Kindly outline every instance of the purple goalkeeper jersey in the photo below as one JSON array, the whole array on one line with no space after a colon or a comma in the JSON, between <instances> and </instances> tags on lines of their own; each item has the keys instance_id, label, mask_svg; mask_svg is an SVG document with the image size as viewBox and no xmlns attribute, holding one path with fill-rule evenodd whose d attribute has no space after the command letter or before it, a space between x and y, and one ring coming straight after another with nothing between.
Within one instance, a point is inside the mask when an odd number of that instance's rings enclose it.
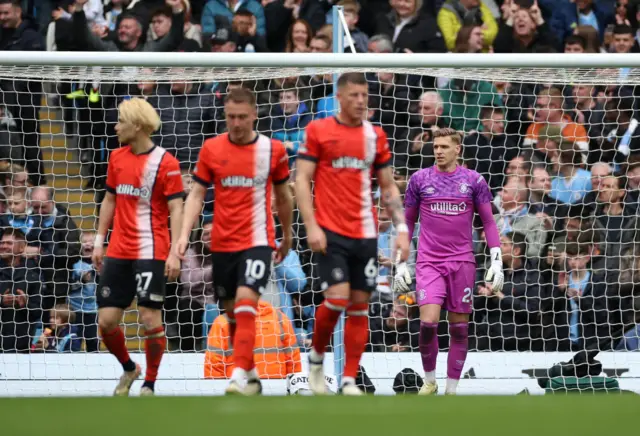
<instances>
[{"instance_id":1,"label":"purple goalkeeper jersey","mask_svg":"<svg viewBox=\"0 0 640 436\"><path fill-rule=\"evenodd\" d=\"M410 179L405 196L405 205L407 217L420 217L420 231L417 263L424 263L454 261L462 261L475 262L473 248L472 225L474 214L481 205L491 204L492 196L484 178L475 171L459 166L451 173L441 172L434 166L417 171ZM415 219L408 222L412 233Z\"/></svg>"}]
</instances>

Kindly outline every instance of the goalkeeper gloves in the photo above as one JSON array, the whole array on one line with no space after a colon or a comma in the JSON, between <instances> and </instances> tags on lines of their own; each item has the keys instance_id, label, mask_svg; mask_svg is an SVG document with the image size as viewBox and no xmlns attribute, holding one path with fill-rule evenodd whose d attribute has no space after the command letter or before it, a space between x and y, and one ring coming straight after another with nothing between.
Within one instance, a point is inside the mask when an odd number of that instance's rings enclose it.
<instances>
[{"instance_id":1,"label":"goalkeeper gloves","mask_svg":"<svg viewBox=\"0 0 640 436\"><path fill-rule=\"evenodd\" d=\"M502 290L504 282L504 278L502 258L501 251L500 247L495 247L490 249L491 264L485 275L485 282L492 284L492 291L495 293L499 292Z\"/></svg>"},{"instance_id":2,"label":"goalkeeper gloves","mask_svg":"<svg viewBox=\"0 0 640 436\"><path fill-rule=\"evenodd\" d=\"M394 277L393 290L396 293L400 293L402 294L410 292L410 286L412 283L411 275L408 266L406 262L401 262L396 267L396 273Z\"/></svg>"}]
</instances>

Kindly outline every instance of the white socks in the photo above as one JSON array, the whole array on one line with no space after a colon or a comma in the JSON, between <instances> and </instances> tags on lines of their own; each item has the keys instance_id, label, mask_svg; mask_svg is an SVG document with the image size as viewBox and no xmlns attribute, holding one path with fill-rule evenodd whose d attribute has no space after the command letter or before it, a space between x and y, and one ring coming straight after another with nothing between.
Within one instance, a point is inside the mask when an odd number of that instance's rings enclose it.
<instances>
[{"instance_id":1,"label":"white socks","mask_svg":"<svg viewBox=\"0 0 640 436\"><path fill-rule=\"evenodd\" d=\"M247 371L237 367L233 369L232 374L230 379L239 383L244 383L245 379L252 381L253 380L259 380L259 377L255 368Z\"/></svg>"},{"instance_id":2,"label":"white socks","mask_svg":"<svg viewBox=\"0 0 640 436\"><path fill-rule=\"evenodd\" d=\"M436 382L435 371L427 371L429 372L425 372L425 382L428 383L434 383Z\"/></svg>"},{"instance_id":3,"label":"white socks","mask_svg":"<svg viewBox=\"0 0 640 436\"><path fill-rule=\"evenodd\" d=\"M247 372L241 368L235 367L232 372L231 379L231 380L236 382L239 383L243 383L245 379L247 376Z\"/></svg>"},{"instance_id":4,"label":"white socks","mask_svg":"<svg viewBox=\"0 0 640 436\"><path fill-rule=\"evenodd\" d=\"M342 379L341 386L344 386L348 384L352 384L355 385L355 379L352 377L343 377Z\"/></svg>"},{"instance_id":5,"label":"white socks","mask_svg":"<svg viewBox=\"0 0 640 436\"><path fill-rule=\"evenodd\" d=\"M449 393L456 393L457 388L459 381L460 380L455 379L447 378L446 387L446 392Z\"/></svg>"}]
</instances>

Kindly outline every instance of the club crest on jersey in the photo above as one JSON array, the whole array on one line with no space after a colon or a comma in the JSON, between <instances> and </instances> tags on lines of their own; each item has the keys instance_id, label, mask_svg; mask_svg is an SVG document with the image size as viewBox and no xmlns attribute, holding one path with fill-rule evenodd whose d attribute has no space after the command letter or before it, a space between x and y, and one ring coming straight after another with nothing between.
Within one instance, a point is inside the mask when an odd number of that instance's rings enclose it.
<instances>
[{"instance_id":1,"label":"club crest on jersey","mask_svg":"<svg viewBox=\"0 0 640 436\"><path fill-rule=\"evenodd\" d=\"M430 205L430 210L436 213L446 215L457 215L466 211L467 207L466 202L457 203L445 202L435 202Z\"/></svg>"},{"instance_id":2,"label":"club crest on jersey","mask_svg":"<svg viewBox=\"0 0 640 436\"><path fill-rule=\"evenodd\" d=\"M234 188L250 188L260 186L264 186L267 180L262 177L257 177L253 178L242 176L229 176L222 179L221 183L223 187Z\"/></svg>"},{"instance_id":3,"label":"club crest on jersey","mask_svg":"<svg viewBox=\"0 0 640 436\"><path fill-rule=\"evenodd\" d=\"M346 169L365 170L370 168L373 162L369 159L360 159L353 157L345 156L332 160L332 167L338 169Z\"/></svg>"},{"instance_id":4,"label":"club crest on jersey","mask_svg":"<svg viewBox=\"0 0 640 436\"><path fill-rule=\"evenodd\" d=\"M151 191L148 187L144 186L140 188L137 188L132 185L128 184L121 184L116 187L116 194L137 197L147 200L151 197Z\"/></svg>"},{"instance_id":5,"label":"club crest on jersey","mask_svg":"<svg viewBox=\"0 0 640 436\"><path fill-rule=\"evenodd\" d=\"M462 193L464 194L468 192L470 187L470 185L464 182L460 184L458 188L460 193Z\"/></svg>"}]
</instances>

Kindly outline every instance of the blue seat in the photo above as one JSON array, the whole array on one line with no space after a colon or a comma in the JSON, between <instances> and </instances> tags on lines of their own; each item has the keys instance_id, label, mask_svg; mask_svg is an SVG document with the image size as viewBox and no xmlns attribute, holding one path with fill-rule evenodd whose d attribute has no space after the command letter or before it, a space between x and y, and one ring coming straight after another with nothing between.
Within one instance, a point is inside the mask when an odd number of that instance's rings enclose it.
<instances>
[{"instance_id":1,"label":"blue seat","mask_svg":"<svg viewBox=\"0 0 640 436\"><path fill-rule=\"evenodd\" d=\"M220 309L217 303L209 304L205 305L205 310L203 318L203 336L205 339L205 344L211 327L215 320L220 314Z\"/></svg>"}]
</instances>

